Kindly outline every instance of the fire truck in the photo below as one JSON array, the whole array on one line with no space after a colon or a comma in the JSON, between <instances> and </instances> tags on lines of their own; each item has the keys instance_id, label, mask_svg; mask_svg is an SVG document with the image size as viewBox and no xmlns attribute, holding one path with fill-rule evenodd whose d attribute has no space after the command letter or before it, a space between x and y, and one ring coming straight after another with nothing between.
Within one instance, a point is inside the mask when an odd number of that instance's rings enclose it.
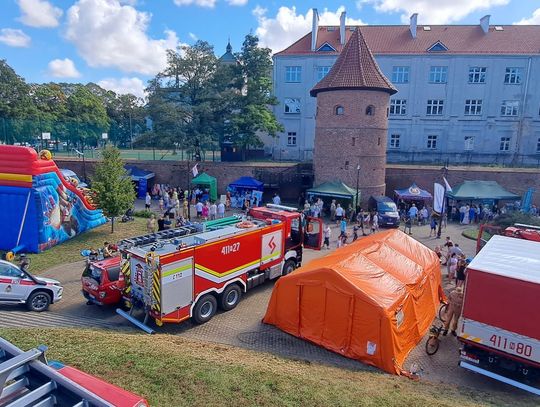
<instances>
[{"instance_id":1,"label":"fire truck","mask_svg":"<svg viewBox=\"0 0 540 407\"><path fill-rule=\"evenodd\" d=\"M305 217L294 208L277 205L268 205L267 207L251 209L248 216L241 218L235 216L203 224L203 231L168 239L161 239L148 244L136 245L121 245L122 260L120 283L124 285L124 295L130 312L117 309L117 313L148 333L155 332L147 324L151 317L159 327L164 323L179 323L190 318L196 323L201 324L210 320L219 308L225 311L234 309L246 291L267 281L289 273L301 264L303 246L320 250L322 238L322 220L315 218ZM141 322L135 317L137 310L142 310L145 319Z\"/></svg>"},{"instance_id":2,"label":"fire truck","mask_svg":"<svg viewBox=\"0 0 540 407\"><path fill-rule=\"evenodd\" d=\"M477 254L485 245L490 238L495 235L499 235L533 241L540 242L540 227L538 226L517 223L504 229L499 226L487 224L482 224L479 229L477 240L476 250Z\"/></svg>"},{"instance_id":3,"label":"fire truck","mask_svg":"<svg viewBox=\"0 0 540 407\"><path fill-rule=\"evenodd\" d=\"M468 265L461 324L458 337L461 344L460 366L466 369L517 387L540 396L540 325L538 317L538 310L540 294L540 242L494 235Z\"/></svg>"}]
</instances>

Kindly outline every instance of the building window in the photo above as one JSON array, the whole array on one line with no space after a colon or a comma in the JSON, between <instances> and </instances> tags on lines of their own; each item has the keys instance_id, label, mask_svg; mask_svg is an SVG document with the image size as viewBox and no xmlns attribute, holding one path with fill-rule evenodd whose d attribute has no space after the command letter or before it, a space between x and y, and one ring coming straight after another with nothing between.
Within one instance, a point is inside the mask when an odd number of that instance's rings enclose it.
<instances>
[{"instance_id":1,"label":"building window","mask_svg":"<svg viewBox=\"0 0 540 407\"><path fill-rule=\"evenodd\" d=\"M472 136L465 136L464 142L465 140L465 148L464 146L465 151L473 151L474 147L474 137Z\"/></svg>"},{"instance_id":2,"label":"building window","mask_svg":"<svg viewBox=\"0 0 540 407\"><path fill-rule=\"evenodd\" d=\"M286 69L285 82L292 83L297 83L301 82L301 66L287 66Z\"/></svg>"},{"instance_id":3,"label":"building window","mask_svg":"<svg viewBox=\"0 0 540 407\"><path fill-rule=\"evenodd\" d=\"M431 83L446 83L447 81L447 67L445 66L433 66L430 68L429 81Z\"/></svg>"},{"instance_id":4,"label":"building window","mask_svg":"<svg viewBox=\"0 0 540 407\"><path fill-rule=\"evenodd\" d=\"M486 74L487 68L485 67L470 67L469 70L469 77L468 82L471 83L485 83L486 79Z\"/></svg>"},{"instance_id":5,"label":"building window","mask_svg":"<svg viewBox=\"0 0 540 407\"><path fill-rule=\"evenodd\" d=\"M505 84L521 84L522 80L522 76L523 70L522 68L512 67L506 69L504 81Z\"/></svg>"},{"instance_id":6,"label":"building window","mask_svg":"<svg viewBox=\"0 0 540 407\"><path fill-rule=\"evenodd\" d=\"M465 101L465 110L464 114L467 115L481 115L482 107L482 100L478 99L469 99Z\"/></svg>"},{"instance_id":7,"label":"building window","mask_svg":"<svg viewBox=\"0 0 540 407\"><path fill-rule=\"evenodd\" d=\"M392 99L390 102L390 107L389 111L390 115L405 115L406 113L406 105L407 101L404 99Z\"/></svg>"},{"instance_id":8,"label":"building window","mask_svg":"<svg viewBox=\"0 0 540 407\"><path fill-rule=\"evenodd\" d=\"M394 66L392 72L392 82L395 83L408 83L409 81L409 67L407 66Z\"/></svg>"},{"instance_id":9,"label":"building window","mask_svg":"<svg viewBox=\"0 0 540 407\"><path fill-rule=\"evenodd\" d=\"M327 75L331 68L331 66L318 66L317 69L317 80L319 81L321 80Z\"/></svg>"},{"instance_id":10,"label":"building window","mask_svg":"<svg viewBox=\"0 0 540 407\"><path fill-rule=\"evenodd\" d=\"M389 147L392 149L399 149L400 147L400 134L391 134L390 139Z\"/></svg>"},{"instance_id":11,"label":"building window","mask_svg":"<svg viewBox=\"0 0 540 407\"><path fill-rule=\"evenodd\" d=\"M354 136L352 139L352 146L355 146L356 139Z\"/></svg>"},{"instance_id":12,"label":"building window","mask_svg":"<svg viewBox=\"0 0 540 407\"><path fill-rule=\"evenodd\" d=\"M300 99L296 98L285 98L284 103L284 112L287 114L296 114L300 113Z\"/></svg>"},{"instance_id":13,"label":"building window","mask_svg":"<svg viewBox=\"0 0 540 407\"><path fill-rule=\"evenodd\" d=\"M296 146L297 144L297 133L295 132L288 132L287 135L287 146Z\"/></svg>"},{"instance_id":14,"label":"building window","mask_svg":"<svg viewBox=\"0 0 540 407\"><path fill-rule=\"evenodd\" d=\"M537 139L536 152L539 153L540 153L540 138Z\"/></svg>"},{"instance_id":15,"label":"building window","mask_svg":"<svg viewBox=\"0 0 540 407\"><path fill-rule=\"evenodd\" d=\"M442 115L443 113L444 100L428 100L426 114L429 115Z\"/></svg>"},{"instance_id":16,"label":"building window","mask_svg":"<svg viewBox=\"0 0 540 407\"><path fill-rule=\"evenodd\" d=\"M436 149L437 147L437 140L438 136L436 135L428 135L427 138L427 149Z\"/></svg>"},{"instance_id":17,"label":"building window","mask_svg":"<svg viewBox=\"0 0 540 407\"><path fill-rule=\"evenodd\" d=\"M510 137L501 137L500 142L500 151L509 151L510 147Z\"/></svg>"},{"instance_id":18,"label":"building window","mask_svg":"<svg viewBox=\"0 0 540 407\"><path fill-rule=\"evenodd\" d=\"M335 109L335 114L338 115L343 115L344 113L344 108L341 106L336 106Z\"/></svg>"},{"instance_id":19,"label":"building window","mask_svg":"<svg viewBox=\"0 0 540 407\"><path fill-rule=\"evenodd\" d=\"M375 113L375 107L373 105L369 105L366 109L366 115L371 116L373 116Z\"/></svg>"},{"instance_id":20,"label":"building window","mask_svg":"<svg viewBox=\"0 0 540 407\"><path fill-rule=\"evenodd\" d=\"M519 111L519 101L511 100L505 100L502 102L501 109L501 116L517 116Z\"/></svg>"}]
</instances>

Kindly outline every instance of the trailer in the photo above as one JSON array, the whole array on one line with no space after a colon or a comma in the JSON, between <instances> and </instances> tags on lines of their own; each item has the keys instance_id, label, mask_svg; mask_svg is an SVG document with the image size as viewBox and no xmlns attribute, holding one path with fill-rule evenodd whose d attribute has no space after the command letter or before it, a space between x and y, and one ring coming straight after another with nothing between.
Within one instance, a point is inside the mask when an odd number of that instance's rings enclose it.
<instances>
[{"instance_id":1,"label":"trailer","mask_svg":"<svg viewBox=\"0 0 540 407\"><path fill-rule=\"evenodd\" d=\"M203 231L171 239L163 239L147 244L121 248L122 259L120 283L123 284L124 296L129 312L118 309L118 313L148 333L155 331L147 324L151 318L159 327L164 323L179 323L190 318L199 325L208 321L215 315L218 308L227 311L234 309L245 292L267 281L289 273L301 264L303 247L320 248L322 236L322 220L314 218L304 218L296 209L274 205L273 207L252 209L248 218L227 218L206 226ZM145 318L141 321L135 317L139 309Z\"/></svg>"},{"instance_id":2,"label":"trailer","mask_svg":"<svg viewBox=\"0 0 540 407\"><path fill-rule=\"evenodd\" d=\"M461 343L460 358L460 366L471 371L476 372L535 394L540 395L540 325L538 317L538 310L540 303L540 242L503 236L493 236L468 266L461 323L458 338Z\"/></svg>"},{"instance_id":3,"label":"trailer","mask_svg":"<svg viewBox=\"0 0 540 407\"><path fill-rule=\"evenodd\" d=\"M45 356L46 347L42 346L25 352L4 339L0 337L0 406L34 406L121 407L144 407L148 406L145 399L134 394L74 368L58 362L47 363Z\"/></svg>"}]
</instances>

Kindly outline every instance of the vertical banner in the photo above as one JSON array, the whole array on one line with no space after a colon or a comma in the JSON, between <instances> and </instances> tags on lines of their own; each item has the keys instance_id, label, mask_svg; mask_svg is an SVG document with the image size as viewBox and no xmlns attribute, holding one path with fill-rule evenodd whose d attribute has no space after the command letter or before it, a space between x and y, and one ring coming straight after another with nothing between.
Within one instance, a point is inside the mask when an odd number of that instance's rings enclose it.
<instances>
[{"instance_id":1,"label":"vertical banner","mask_svg":"<svg viewBox=\"0 0 540 407\"><path fill-rule=\"evenodd\" d=\"M146 195L147 189L147 179L145 178L140 178L138 184L138 189L137 194L139 199L144 199Z\"/></svg>"},{"instance_id":2,"label":"vertical banner","mask_svg":"<svg viewBox=\"0 0 540 407\"><path fill-rule=\"evenodd\" d=\"M524 195L522 199L521 208L523 212L527 213L530 211L532 202L532 198L535 191L535 189L533 188L528 188Z\"/></svg>"},{"instance_id":3,"label":"vertical banner","mask_svg":"<svg viewBox=\"0 0 540 407\"><path fill-rule=\"evenodd\" d=\"M434 184L433 205L433 210L440 215L443 210L443 206L445 193L445 189L441 184L437 183Z\"/></svg>"}]
</instances>

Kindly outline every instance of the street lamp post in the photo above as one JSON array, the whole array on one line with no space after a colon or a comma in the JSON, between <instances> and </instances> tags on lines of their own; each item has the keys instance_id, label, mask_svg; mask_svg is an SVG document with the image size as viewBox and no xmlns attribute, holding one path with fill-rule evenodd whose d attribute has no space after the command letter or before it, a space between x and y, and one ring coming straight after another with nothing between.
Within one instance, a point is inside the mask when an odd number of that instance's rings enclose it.
<instances>
[{"instance_id":1,"label":"street lamp post","mask_svg":"<svg viewBox=\"0 0 540 407\"><path fill-rule=\"evenodd\" d=\"M360 168L360 164L358 164L356 170L357 168L356 186L356 200L355 205L356 213L358 213L359 209L359 184Z\"/></svg>"}]
</instances>

